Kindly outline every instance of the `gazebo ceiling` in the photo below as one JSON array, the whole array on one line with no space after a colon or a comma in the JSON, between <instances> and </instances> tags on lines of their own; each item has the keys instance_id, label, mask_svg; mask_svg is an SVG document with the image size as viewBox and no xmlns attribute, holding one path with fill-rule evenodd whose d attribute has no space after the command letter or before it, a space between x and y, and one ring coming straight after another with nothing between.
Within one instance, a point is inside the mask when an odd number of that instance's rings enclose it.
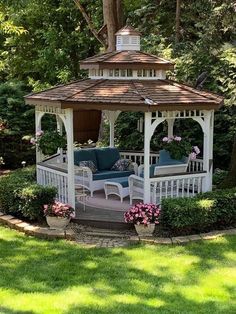
<instances>
[{"instance_id":1,"label":"gazebo ceiling","mask_svg":"<svg viewBox=\"0 0 236 314\"><path fill-rule=\"evenodd\" d=\"M139 51L130 50L128 51L115 51L96 55L92 57L86 59L80 62L80 69L115 69L117 68L122 69L136 69L136 70L140 69L173 70L175 65L169 61L151 54Z\"/></svg>"},{"instance_id":2,"label":"gazebo ceiling","mask_svg":"<svg viewBox=\"0 0 236 314\"><path fill-rule=\"evenodd\" d=\"M128 80L86 79L59 86L40 92L28 95L25 98L27 104L34 105L47 104L59 106L62 108L73 108L77 110L83 109L137 111L148 111L203 110L218 109L223 103L223 98L217 95L207 92L198 90L183 84L168 80Z\"/></svg>"}]
</instances>

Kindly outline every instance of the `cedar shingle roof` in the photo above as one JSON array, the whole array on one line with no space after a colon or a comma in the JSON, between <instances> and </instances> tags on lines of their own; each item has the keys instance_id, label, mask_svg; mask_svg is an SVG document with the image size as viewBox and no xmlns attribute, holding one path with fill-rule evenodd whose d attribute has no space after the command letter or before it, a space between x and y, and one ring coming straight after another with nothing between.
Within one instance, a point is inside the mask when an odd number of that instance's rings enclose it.
<instances>
[{"instance_id":1,"label":"cedar shingle roof","mask_svg":"<svg viewBox=\"0 0 236 314\"><path fill-rule=\"evenodd\" d=\"M87 79L59 86L37 93L29 95L25 97L28 104L42 104L45 102L56 103L60 102L62 108L67 108L71 107L79 109L95 109L100 110L104 109L113 110L142 111L172 110L189 109L217 109L223 102L223 98L211 93L197 90L191 87L168 80L114 80L101 79L95 80L91 79ZM146 102L145 99L151 100L151 104Z\"/></svg>"},{"instance_id":2,"label":"cedar shingle roof","mask_svg":"<svg viewBox=\"0 0 236 314\"><path fill-rule=\"evenodd\" d=\"M127 68L144 69L142 68L151 69L163 69L168 70L174 68L174 64L169 61L151 54L139 51L114 51L112 52L104 53L93 56L81 61L80 66L81 69L98 68L96 69L123 68Z\"/></svg>"},{"instance_id":3,"label":"cedar shingle roof","mask_svg":"<svg viewBox=\"0 0 236 314\"><path fill-rule=\"evenodd\" d=\"M135 29L131 26L129 25L127 25L125 26L119 30L117 31L115 35L129 35L140 36L141 34L140 32Z\"/></svg>"}]
</instances>

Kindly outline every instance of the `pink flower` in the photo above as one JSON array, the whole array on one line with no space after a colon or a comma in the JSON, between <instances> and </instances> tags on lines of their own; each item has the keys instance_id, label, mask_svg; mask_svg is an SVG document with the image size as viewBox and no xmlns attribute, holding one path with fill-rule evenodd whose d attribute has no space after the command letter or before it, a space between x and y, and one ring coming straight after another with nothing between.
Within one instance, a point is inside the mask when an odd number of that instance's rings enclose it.
<instances>
[{"instance_id":1,"label":"pink flower","mask_svg":"<svg viewBox=\"0 0 236 314\"><path fill-rule=\"evenodd\" d=\"M36 142L35 138L31 138L30 141L31 144L34 145L36 144Z\"/></svg>"},{"instance_id":2,"label":"pink flower","mask_svg":"<svg viewBox=\"0 0 236 314\"><path fill-rule=\"evenodd\" d=\"M38 137L43 135L44 132L41 130L40 130L36 132L36 136Z\"/></svg>"},{"instance_id":3,"label":"pink flower","mask_svg":"<svg viewBox=\"0 0 236 314\"><path fill-rule=\"evenodd\" d=\"M191 154L190 152L190 160L195 160L196 158L196 153L192 152Z\"/></svg>"},{"instance_id":4,"label":"pink flower","mask_svg":"<svg viewBox=\"0 0 236 314\"><path fill-rule=\"evenodd\" d=\"M177 135L174 139L179 142L183 139L182 138L178 136Z\"/></svg>"},{"instance_id":5,"label":"pink flower","mask_svg":"<svg viewBox=\"0 0 236 314\"><path fill-rule=\"evenodd\" d=\"M198 146L193 146L193 148L197 156L200 152L200 148L199 150Z\"/></svg>"},{"instance_id":6,"label":"pink flower","mask_svg":"<svg viewBox=\"0 0 236 314\"><path fill-rule=\"evenodd\" d=\"M167 137L165 137L161 140L164 142L168 142L169 138Z\"/></svg>"}]
</instances>

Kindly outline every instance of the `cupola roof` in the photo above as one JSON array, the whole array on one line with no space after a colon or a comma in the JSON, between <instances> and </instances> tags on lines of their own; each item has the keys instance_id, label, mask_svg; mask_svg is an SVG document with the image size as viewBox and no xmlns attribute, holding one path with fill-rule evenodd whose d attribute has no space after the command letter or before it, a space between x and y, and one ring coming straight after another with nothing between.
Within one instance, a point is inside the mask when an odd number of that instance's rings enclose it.
<instances>
[{"instance_id":1,"label":"cupola roof","mask_svg":"<svg viewBox=\"0 0 236 314\"><path fill-rule=\"evenodd\" d=\"M113 69L117 68L122 69L122 68L139 69L145 69L170 70L174 69L174 64L167 60L148 53L143 52L139 51L135 51L115 51L96 55L81 61L80 66L81 69L92 69L90 68L99 69Z\"/></svg>"}]
</instances>

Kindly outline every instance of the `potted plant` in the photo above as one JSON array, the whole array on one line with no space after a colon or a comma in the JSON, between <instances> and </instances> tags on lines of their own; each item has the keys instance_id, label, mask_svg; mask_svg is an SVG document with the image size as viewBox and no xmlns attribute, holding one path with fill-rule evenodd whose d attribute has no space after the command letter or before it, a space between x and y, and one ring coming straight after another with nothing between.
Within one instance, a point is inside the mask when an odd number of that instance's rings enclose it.
<instances>
[{"instance_id":1,"label":"potted plant","mask_svg":"<svg viewBox=\"0 0 236 314\"><path fill-rule=\"evenodd\" d=\"M158 205L152 204L148 204L138 203L140 204L136 204L129 209L124 215L125 222L129 223L133 223L138 234L138 235L143 236L152 236L153 233L155 229L155 225L159 223L160 209Z\"/></svg>"},{"instance_id":2,"label":"potted plant","mask_svg":"<svg viewBox=\"0 0 236 314\"><path fill-rule=\"evenodd\" d=\"M66 141L65 137L61 135L56 131L46 131L44 132L40 130L41 131L36 132L35 138L31 138L30 142L38 147L44 155L52 155L56 153L58 148L64 148L66 145Z\"/></svg>"},{"instance_id":3,"label":"potted plant","mask_svg":"<svg viewBox=\"0 0 236 314\"><path fill-rule=\"evenodd\" d=\"M75 213L74 209L70 206L66 204L56 201L52 204L48 204L44 205L44 215L46 216L46 220L48 224L51 229L65 229L68 224L69 224L70 220L70 219L75 217Z\"/></svg>"},{"instance_id":4,"label":"potted plant","mask_svg":"<svg viewBox=\"0 0 236 314\"><path fill-rule=\"evenodd\" d=\"M184 140L179 136L172 136L168 137L164 137L162 140L162 148L169 152L171 158L177 160L181 160L185 157L189 156L191 160L197 159L196 158L196 156L200 153L200 149L196 146L191 146L191 145L188 141Z\"/></svg>"}]
</instances>

